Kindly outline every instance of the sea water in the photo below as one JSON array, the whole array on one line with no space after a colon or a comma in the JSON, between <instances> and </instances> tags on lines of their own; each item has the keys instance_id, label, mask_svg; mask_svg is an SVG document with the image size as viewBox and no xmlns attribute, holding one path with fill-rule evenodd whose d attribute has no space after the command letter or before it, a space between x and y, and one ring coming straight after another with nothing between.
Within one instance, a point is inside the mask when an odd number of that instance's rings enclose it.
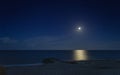
<instances>
[{"instance_id":1,"label":"sea water","mask_svg":"<svg viewBox=\"0 0 120 75\"><path fill-rule=\"evenodd\" d=\"M41 63L42 60L46 58L56 58L60 60L66 61L67 60L72 60L73 58L73 54L75 50L0 50L0 64L3 65L19 65L26 64L26 65L30 64L34 64ZM88 54L91 60L92 59L113 59L111 60L116 59L120 59L120 50L87 50Z\"/></svg>"}]
</instances>

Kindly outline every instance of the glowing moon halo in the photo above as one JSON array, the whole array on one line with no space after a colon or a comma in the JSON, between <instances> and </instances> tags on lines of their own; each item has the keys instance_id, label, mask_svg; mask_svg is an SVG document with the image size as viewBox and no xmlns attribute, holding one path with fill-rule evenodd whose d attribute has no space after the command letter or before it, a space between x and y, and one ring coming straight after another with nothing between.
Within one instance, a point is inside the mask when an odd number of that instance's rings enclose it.
<instances>
[{"instance_id":1,"label":"glowing moon halo","mask_svg":"<svg viewBox=\"0 0 120 75\"><path fill-rule=\"evenodd\" d=\"M82 29L80 26L76 28L76 31L81 31Z\"/></svg>"},{"instance_id":2,"label":"glowing moon halo","mask_svg":"<svg viewBox=\"0 0 120 75\"><path fill-rule=\"evenodd\" d=\"M78 27L78 30L81 30L81 27Z\"/></svg>"}]
</instances>

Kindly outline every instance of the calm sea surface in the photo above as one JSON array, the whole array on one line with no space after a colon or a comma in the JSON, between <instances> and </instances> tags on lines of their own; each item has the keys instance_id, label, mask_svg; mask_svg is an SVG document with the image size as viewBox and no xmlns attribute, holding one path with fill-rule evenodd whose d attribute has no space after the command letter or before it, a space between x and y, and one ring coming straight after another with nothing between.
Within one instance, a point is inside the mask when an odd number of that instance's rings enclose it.
<instances>
[{"instance_id":1,"label":"calm sea surface","mask_svg":"<svg viewBox=\"0 0 120 75\"><path fill-rule=\"evenodd\" d=\"M3 65L7 65L22 64L29 64L40 63L43 59L47 58L52 57L62 60L71 60L73 58L73 54L74 50L1 50L0 53L0 64ZM88 55L89 55L91 59L120 59L120 50L86 50L88 51Z\"/></svg>"}]
</instances>

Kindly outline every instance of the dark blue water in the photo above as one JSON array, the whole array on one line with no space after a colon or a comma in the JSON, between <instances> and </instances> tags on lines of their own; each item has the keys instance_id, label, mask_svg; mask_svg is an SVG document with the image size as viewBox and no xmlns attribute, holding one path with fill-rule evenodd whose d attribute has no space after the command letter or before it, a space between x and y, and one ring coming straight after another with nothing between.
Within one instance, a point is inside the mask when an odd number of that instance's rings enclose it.
<instances>
[{"instance_id":1,"label":"dark blue water","mask_svg":"<svg viewBox=\"0 0 120 75\"><path fill-rule=\"evenodd\" d=\"M2 65L6 65L21 64L29 64L40 63L43 59L51 57L57 58L61 60L71 60L73 57L73 50L1 50L0 53L0 64ZM88 51L88 55L89 55L91 59L120 59L120 50L86 50Z\"/></svg>"}]
</instances>

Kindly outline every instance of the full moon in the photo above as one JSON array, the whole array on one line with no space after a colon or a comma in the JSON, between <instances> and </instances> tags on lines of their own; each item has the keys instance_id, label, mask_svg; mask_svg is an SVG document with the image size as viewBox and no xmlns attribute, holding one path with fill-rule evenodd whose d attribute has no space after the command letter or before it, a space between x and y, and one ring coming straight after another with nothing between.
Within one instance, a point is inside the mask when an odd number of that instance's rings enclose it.
<instances>
[{"instance_id":1,"label":"full moon","mask_svg":"<svg viewBox=\"0 0 120 75\"><path fill-rule=\"evenodd\" d=\"M82 28L80 26L76 28L77 31L81 31Z\"/></svg>"},{"instance_id":2,"label":"full moon","mask_svg":"<svg viewBox=\"0 0 120 75\"><path fill-rule=\"evenodd\" d=\"M81 30L81 27L78 27L78 30Z\"/></svg>"}]
</instances>

